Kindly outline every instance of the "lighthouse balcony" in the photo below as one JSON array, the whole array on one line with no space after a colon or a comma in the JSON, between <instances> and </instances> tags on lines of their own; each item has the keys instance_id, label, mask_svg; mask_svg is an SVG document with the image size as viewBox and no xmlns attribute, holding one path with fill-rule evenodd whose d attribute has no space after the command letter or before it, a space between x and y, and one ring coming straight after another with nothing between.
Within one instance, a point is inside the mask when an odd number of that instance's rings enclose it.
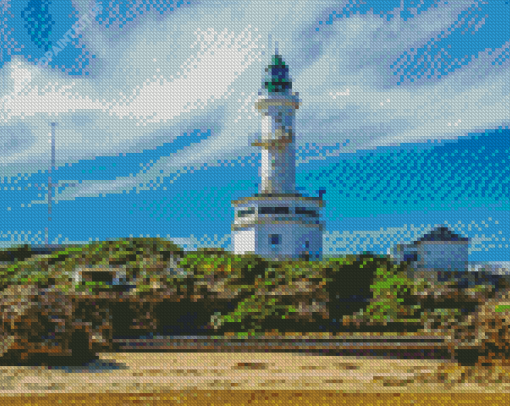
<instances>
[{"instance_id":1,"label":"lighthouse balcony","mask_svg":"<svg viewBox=\"0 0 510 406\"><path fill-rule=\"evenodd\" d=\"M269 148L282 148L293 142L293 133L286 133L286 134L276 138L266 137L262 137L255 140L251 145L260 147Z\"/></svg>"},{"instance_id":2,"label":"lighthouse balcony","mask_svg":"<svg viewBox=\"0 0 510 406\"><path fill-rule=\"evenodd\" d=\"M289 224L300 225L306 227L316 228L317 226L321 231L324 227L324 223L319 220L305 219L291 216L287 217L275 217L277 216L260 217L256 216L251 218L241 219L236 219L231 227L232 231L240 230L252 227L256 225L285 225Z\"/></svg>"},{"instance_id":3,"label":"lighthouse balcony","mask_svg":"<svg viewBox=\"0 0 510 406\"><path fill-rule=\"evenodd\" d=\"M278 93L274 94L260 94L255 104L255 105L258 110L265 111L269 110L272 106L286 106L298 109L300 104L299 93Z\"/></svg>"}]
</instances>

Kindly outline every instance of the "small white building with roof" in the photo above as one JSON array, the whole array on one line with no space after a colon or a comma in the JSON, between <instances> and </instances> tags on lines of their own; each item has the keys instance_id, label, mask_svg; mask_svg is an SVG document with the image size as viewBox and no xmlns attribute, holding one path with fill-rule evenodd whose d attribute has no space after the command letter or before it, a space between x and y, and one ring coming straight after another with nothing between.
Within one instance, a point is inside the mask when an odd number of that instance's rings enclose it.
<instances>
[{"instance_id":1,"label":"small white building with roof","mask_svg":"<svg viewBox=\"0 0 510 406\"><path fill-rule=\"evenodd\" d=\"M415 242L408 244L398 244L389 250L389 254L395 262L399 263L406 260L414 270L419 271L467 271L469 263L468 260L469 238L463 237L454 233L446 227L442 226L437 226Z\"/></svg>"}]
</instances>

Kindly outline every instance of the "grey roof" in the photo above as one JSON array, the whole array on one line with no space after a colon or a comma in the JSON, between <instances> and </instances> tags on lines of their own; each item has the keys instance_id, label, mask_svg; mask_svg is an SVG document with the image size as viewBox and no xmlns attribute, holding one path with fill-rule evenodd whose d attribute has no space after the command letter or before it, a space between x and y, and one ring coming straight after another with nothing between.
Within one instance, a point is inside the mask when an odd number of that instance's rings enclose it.
<instances>
[{"instance_id":1,"label":"grey roof","mask_svg":"<svg viewBox=\"0 0 510 406\"><path fill-rule=\"evenodd\" d=\"M455 241L468 242L469 240L468 238L455 234L450 230L446 227L438 226L422 237L415 242L415 244L420 242L437 241L442 241L446 242L451 241Z\"/></svg>"}]
</instances>

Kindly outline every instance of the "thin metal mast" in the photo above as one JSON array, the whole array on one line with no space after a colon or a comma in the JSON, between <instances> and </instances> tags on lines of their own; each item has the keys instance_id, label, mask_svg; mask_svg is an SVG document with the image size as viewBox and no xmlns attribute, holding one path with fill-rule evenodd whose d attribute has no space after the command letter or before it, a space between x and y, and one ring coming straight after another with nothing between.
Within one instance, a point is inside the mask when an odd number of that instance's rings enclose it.
<instances>
[{"instance_id":1,"label":"thin metal mast","mask_svg":"<svg viewBox=\"0 0 510 406\"><path fill-rule=\"evenodd\" d=\"M55 135L57 122L51 122L51 161L49 169L48 178L48 226L45 231L45 245L48 246L48 235L49 225L51 221L52 197L52 185L53 187L51 176L52 171L55 167Z\"/></svg>"}]
</instances>

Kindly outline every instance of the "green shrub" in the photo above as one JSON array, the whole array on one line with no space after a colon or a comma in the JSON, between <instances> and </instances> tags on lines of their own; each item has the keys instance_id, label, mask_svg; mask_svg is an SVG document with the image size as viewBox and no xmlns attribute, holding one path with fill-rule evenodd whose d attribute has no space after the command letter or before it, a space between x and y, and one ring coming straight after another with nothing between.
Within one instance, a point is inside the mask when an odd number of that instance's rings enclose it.
<instances>
[{"instance_id":1,"label":"green shrub","mask_svg":"<svg viewBox=\"0 0 510 406\"><path fill-rule=\"evenodd\" d=\"M377 269L376 277L372 286L373 298L367 306L363 313L364 319L371 322L378 322L419 321L422 310L421 305L417 304L409 305L404 305L405 298L409 298L413 293L415 289L413 280L407 277L405 269L392 266L388 267L381 267Z\"/></svg>"}]
</instances>

